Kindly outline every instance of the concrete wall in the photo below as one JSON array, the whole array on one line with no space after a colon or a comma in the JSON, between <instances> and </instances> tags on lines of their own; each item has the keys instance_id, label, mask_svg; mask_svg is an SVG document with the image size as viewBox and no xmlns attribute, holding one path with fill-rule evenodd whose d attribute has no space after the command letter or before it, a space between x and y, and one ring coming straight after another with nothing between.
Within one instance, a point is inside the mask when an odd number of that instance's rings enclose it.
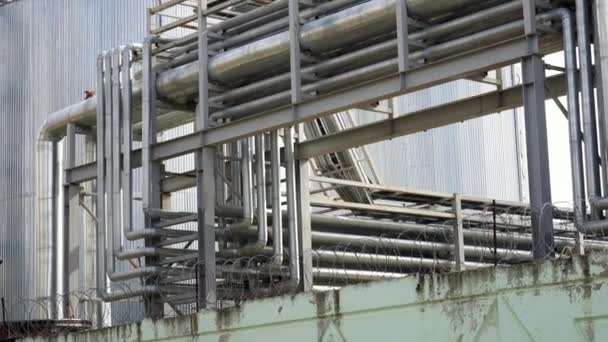
<instances>
[{"instance_id":1,"label":"concrete wall","mask_svg":"<svg viewBox=\"0 0 608 342\"><path fill-rule=\"evenodd\" d=\"M489 268L457 273L416 276L364 285L347 287L339 291L283 297L246 303L237 308L217 312L207 311L199 314L154 322L147 320L140 323L54 338L53 341L151 341L155 340L178 341L432 341L608 341L608 255L595 255L589 257L545 262L498 269Z\"/></svg>"}]
</instances>

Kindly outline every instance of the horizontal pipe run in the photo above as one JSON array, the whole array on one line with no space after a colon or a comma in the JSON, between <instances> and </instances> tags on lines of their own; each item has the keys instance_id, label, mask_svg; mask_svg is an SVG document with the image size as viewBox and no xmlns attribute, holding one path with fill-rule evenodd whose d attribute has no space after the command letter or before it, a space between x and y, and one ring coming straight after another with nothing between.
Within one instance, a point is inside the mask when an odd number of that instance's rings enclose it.
<instances>
[{"instance_id":1,"label":"horizontal pipe run","mask_svg":"<svg viewBox=\"0 0 608 342\"><path fill-rule=\"evenodd\" d=\"M454 268L455 262L448 260L401 256L387 255L381 255L365 253L359 253L325 250L316 250L310 252L314 261L320 263L338 265L340 269L347 265L360 265L363 267L376 266L380 267L397 268L403 267L409 270L424 269L435 269L448 271ZM474 268L487 267L488 264L468 262L464 264L468 268Z\"/></svg>"},{"instance_id":2,"label":"horizontal pipe run","mask_svg":"<svg viewBox=\"0 0 608 342\"><path fill-rule=\"evenodd\" d=\"M367 13L357 13L363 8L356 6L344 11L323 18L303 25L303 29L309 24L311 28L308 34L312 42L328 42L327 35L321 34L326 29L323 25L333 25L337 23L334 19L343 17L348 18L353 14L355 20L364 18L378 21L379 25L373 26L375 30L387 29L390 33L394 26L394 0L376 0L360 5L366 7L378 5L376 13L381 14L381 18L366 15ZM195 94L198 82L198 63L191 63L169 71L159 74L158 87L159 95L177 101L182 101ZM50 115L41 128L39 134L39 139L46 140L50 138L55 139L61 135L67 122L74 122L84 124L93 124L96 101L94 97L90 99L63 109ZM469 5L483 2L479 0L460 0L447 2L433 0L429 0L410 2L414 13L418 12L428 14L439 9L447 11ZM346 33L354 37L356 32L346 32L337 30L337 39L332 40L337 44L347 45L349 44L341 39ZM134 84L133 95L135 104L141 95L141 84ZM233 23L239 20L244 20L240 23L246 22L247 13L228 20ZM364 35L372 35L376 32L369 32L368 28L356 27L358 31L363 31ZM236 50L230 50L221 55L234 54ZM280 65L289 58L287 53L284 60L280 59ZM228 29L220 23L218 29ZM257 53L255 49L250 49L252 53ZM271 6L275 3L262 7L263 8ZM356 37L357 42L362 38ZM288 1L281 1L285 5ZM387 25L386 17L390 21ZM328 48L320 45L316 47ZM442 3L438 8L437 3ZM219 58L219 54L213 58ZM284 50L280 53L285 54Z\"/></svg>"}]
</instances>

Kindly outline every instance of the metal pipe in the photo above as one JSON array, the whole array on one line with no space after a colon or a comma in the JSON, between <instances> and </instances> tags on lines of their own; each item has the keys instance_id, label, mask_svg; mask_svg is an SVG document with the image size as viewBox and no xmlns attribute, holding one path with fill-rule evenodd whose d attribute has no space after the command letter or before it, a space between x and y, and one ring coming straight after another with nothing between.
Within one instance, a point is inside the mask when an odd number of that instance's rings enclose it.
<instances>
[{"instance_id":1,"label":"metal pipe","mask_svg":"<svg viewBox=\"0 0 608 342\"><path fill-rule=\"evenodd\" d=\"M408 39L411 41L417 41L427 39L434 39L442 35L455 32L471 26L477 23L484 22L498 16L502 16L514 11L521 9L521 1L517 0L500 6L494 7L466 16L462 17L410 34ZM302 68L302 74L312 74L321 73L349 66L355 66L369 60L374 61L375 58L384 58L396 56L397 40L389 40L324 61ZM285 73L280 75L267 78L261 81L223 92L211 98L212 103L218 103L245 98L253 94L263 94L271 92L278 88L286 89L289 85L290 73Z\"/></svg>"},{"instance_id":2,"label":"metal pipe","mask_svg":"<svg viewBox=\"0 0 608 342\"><path fill-rule=\"evenodd\" d=\"M367 39L391 32L396 27L395 0L373 0L368 2L348 8L342 11L302 25L300 42L303 49L310 51L314 54L323 52L357 43ZM289 32L286 31L225 52L212 57L209 61L209 76L214 80L227 83L273 69L289 60ZM440 8L440 12L446 12L453 9L460 8L483 2L478 0L439 1L442 6L428 6L432 1L409 1L411 13L416 14L420 13L418 6L424 6L427 16L432 16Z\"/></svg>"},{"instance_id":3,"label":"metal pipe","mask_svg":"<svg viewBox=\"0 0 608 342\"><path fill-rule=\"evenodd\" d=\"M242 195L243 213L243 218L238 222L230 226L230 229L238 229L249 228L253 223L253 200L252 196L253 191L252 184L252 155L250 138L246 138L241 141L241 151L242 155L241 160Z\"/></svg>"},{"instance_id":4,"label":"metal pipe","mask_svg":"<svg viewBox=\"0 0 608 342\"><path fill-rule=\"evenodd\" d=\"M106 274L107 266L105 257L106 251L105 200L105 157L105 139L105 106L104 67L104 57L101 53L97 58L97 99L96 103L97 109L97 159L97 176L96 180L97 196L96 214L97 218L97 236L96 253L97 293L101 296L107 292Z\"/></svg>"},{"instance_id":5,"label":"metal pipe","mask_svg":"<svg viewBox=\"0 0 608 342\"><path fill-rule=\"evenodd\" d=\"M296 163L294 153L293 126L285 129L284 145L285 147L286 171L287 217L288 234L289 238L289 249L290 285L295 289L300 283L300 256L297 221L296 184Z\"/></svg>"},{"instance_id":6,"label":"metal pipe","mask_svg":"<svg viewBox=\"0 0 608 342\"><path fill-rule=\"evenodd\" d=\"M280 164L279 133L277 129L271 133L271 147L270 151L271 165L271 170L272 208L273 243L273 251L274 253L273 260L275 264L280 265L283 263L283 234L282 219L281 196Z\"/></svg>"},{"instance_id":7,"label":"metal pipe","mask_svg":"<svg viewBox=\"0 0 608 342\"><path fill-rule=\"evenodd\" d=\"M440 58L452 54L469 50L501 39L505 39L523 32L523 21L519 20L514 22L440 44L410 54L410 60L417 60L427 58ZM370 65L302 86L302 92L309 93L319 91L330 91L336 88L349 85L392 74L398 70L398 59L392 59ZM276 94L231 107L210 115L213 120L225 118L235 118L283 105L289 102L291 92L287 90ZM550 17L549 14L542 14L537 17L543 19Z\"/></svg>"},{"instance_id":8,"label":"metal pipe","mask_svg":"<svg viewBox=\"0 0 608 342\"><path fill-rule=\"evenodd\" d=\"M569 117L568 116L570 147L570 151L573 193L573 199L574 221L575 227L580 229L585 220L585 194L583 165L582 146L580 132L579 88L577 76L576 55L576 45L574 37L574 20L571 12L565 9L560 9L555 12L557 17L561 19L562 24L563 44L567 82L568 86L567 91L567 97Z\"/></svg>"},{"instance_id":9,"label":"metal pipe","mask_svg":"<svg viewBox=\"0 0 608 342\"><path fill-rule=\"evenodd\" d=\"M448 271L452 269L454 265L454 261L437 259L388 255L382 255L363 253L357 253L340 251L322 250L315 250L312 255L314 260L319 263L330 264L337 264L342 268L346 265L361 265L366 267L373 266L377 266L395 268L399 268L403 267L409 269L436 269ZM489 264L468 262L464 265L471 268L487 267Z\"/></svg>"},{"instance_id":10,"label":"metal pipe","mask_svg":"<svg viewBox=\"0 0 608 342\"><path fill-rule=\"evenodd\" d=\"M361 234L367 232L377 235L382 232L401 234L410 234L416 236L433 236L442 237L446 239L450 236L453 227L441 226L433 226L410 223L398 223L375 220L357 219L314 214L311 217L311 221L314 231L343 233L345 232ZM517 234L501 232L497 232L496 237L498 242L502 244L525 245L529 246L532 242L532 238L530 234L521 233ZM492 231L479 229L464 229L463 234L465 241L486 242L491 243L493 236ZM557 249L575 246L575 240L572 238L560 237L556 236L555 239ZM589 241L588 246L595 250L604 250L608 249L608 242Z\"/></svg>"},{"instance_id":11,"label":"metal pipe","mask_svg":"<svg viewBox=\"0 0 608 342\"><path fill-rule=\"evenodd\" d=\"M263 133L255 137L256 161L256 176L257 198L257 212L258 234L258 238L256 243L256 247L261 248L266 247L268 239L267 218L266 212L267 208L266 197L266 182L265 171L266 167L265 162L265 146L264 141L265 137Z\"/></svg>"},{"instance_id":12,"label":"metal pipe","mask_svg":"<svg viewBox=\"0 0 608 342\"><path fill-rule=\"evenodd\" d=\"M595 30L594 33L594 45L595 57L597 94L598 106L598 116L601 127L600 132L600 149L602 153L603 183L604 196L608 196L608 21L604 19L608 17L608 2L595 0L593 4ZM599 208L603 210L608 208Z\"/></svg>"},{"instance_id":13,"label":"metal pipe","mask_svg":"<svg viewBox=\"0 0 608 342\"><path fill-rule=\"evenodd\" d=\"M578 37L580 72L581 96L581 104L583 120L583 129L585 141L585 157L587 189L587 197L590 199L597 197L601 197L601 184L599 168L598 155L597 127L595 113L595 99L593 83L593 67L591 57L590 35L591 31L589 25L589 3L585 0L576 0L576 17ZM592 207L591 210L591 219L596 220L600 218L600 213L597 209Z\"/></svg>"},{"instance_id":14,"label":"metal pipe","mask_svg":"<svg viewBox=\"0 0 608 342\"><path fill-rule=\"evenodd\" d=\"M111 52L112 66L112 80L111 84L112 90L112 95L111 132L111 145L112 151L111 155L112 163L112 167L111 172L105 176L110 178L112 186L111 192L112 194L109 206L112 210L112 252L119 251L122 247L123 237L121 221L121 171L121 103L121 81L120 77L121 69L121 62L120 64L121 53L121 49L116 49ZM112 270L114 270L114 264Z\"/></svg>"},{"instance_id":15,"label":"metal pipe","mask_svg":"<svg viewBox=\"0 0 608 342\"><path fill-rule=\"evenodd\" d=\"M314 52L338 46L346 46L377 34L388 33L395 28L394 0L374 0L302 25L302 46ZM269 37L276 45L266 45L264 39L214 56L209 68L210 76L223 74L222 70L231 72L240 70L237 77L242 79L241 71L246 70L245 73L252 74L260 70L272 70L284 64L289 58L289 39L284 33ZM194 62L163 73L159 75L158 84L159 94L168 98L190 96L195 93L198 76L198 63ZM96 97L51 114L41 127L39 134L40 139L45 140L61 135L66 122L94 122L90 118L94 113ZM483 2L482 0L453 0L449 1L427 0L410 0L409 5L412 13L424 16L439 14ZM137 84L132 92L135 98L141 96L141 85ZM242 20L246 23L245 14L234 18L231 22ZM258 63L265 52L269 52L268 59L264 59L264 63ZM237 68L239 61L244 59L247 63ZM225 29L227 24L220 23L218 27ZM285 8L287 1L282 1L281 5ZM273 50L277 46L282 48ZM342 39L348 36L348 40ZM252 63L253 67L248 71Z\"/></svg>"},{"instance_id":16,"label":"metal pipe","mask_svg":"<svg viewBox=\"0 0 608 342\"><path fill-rule=\"evenodd\" d=\"M107 268L106 273L110 270L115 271L115 261L113 255L114 247L114 243L113 196L113 157L112 133L113 89L112 56L110 50L104 54L105 72L105 81L104 85L105 89L105 129L103 133L105 148L105 191L106 197L105 212L106 218L105 222L107 239L106 266Z\"/></svg>"}]
</instances>

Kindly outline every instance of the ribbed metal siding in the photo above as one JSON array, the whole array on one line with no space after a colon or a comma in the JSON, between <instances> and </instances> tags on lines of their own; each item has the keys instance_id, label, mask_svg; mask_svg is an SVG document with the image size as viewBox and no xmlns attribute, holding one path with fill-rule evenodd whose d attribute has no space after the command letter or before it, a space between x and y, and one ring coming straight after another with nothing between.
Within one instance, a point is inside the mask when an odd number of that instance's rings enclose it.
<instances>
[{"instance_id":1,"label":"ribbed metal siding","mask_svg":"<svg viewBox=\"0 0 608 342\"><path fill-rule=\"evenodd\" d=\"M0 268L0 294L11 304L20 298L29 299L48 297L50 282L48 263L50 256L50 203L50 180L42 178L51 167L48 153L39 153L37 160L35 151L50 152L50 144L36 142L38 129L46 114L81 100L85 89L93 89L95 84L95 57L103 50L116 47L121 44L142 41L146 31L146 10L153 0L23 0L0 8L0 83L0 235L0 258L5 262ZM85 218L81 229L75 228L72 249L84 238L77 233L92 229L90 218ZM9 308L9 319L29 318L22 308ZM79 163L84 161L84 143L79 143ZM92 279L88 279L84 286L90 286ZM86 246L90 256L92 246Z\"/></svg>"},{"instance_id":2,"label":"ribbed metal siding","mask_svg":"<svg viewBox=\"0 0 608 342\"><path fill-rule=\"evenodd\" d=\"M525 173L519 165L518 136L516 121L513 110L499 115L493 115L416 134L374 144L369 147L370 154L380 178L388 185L393 185L449 192L458 192L470 195L485 196L509 200L521 200L525 193L520 193L520 184ZM396 113L402 115L495 89L494 86L466 80L459 80L399 97L395 102ZM357 110L357 121L364 123L386 118L386 115Z\"/></svg>"},{"instance_id":3,"label":"ribbed metal siding","mask_svg":"<svg viewBox=\"0 0 608 342\"><path fill-rule=\"evenodd\" d=\"M45 143L35 144L38 128L46 114L81 100L84 90L95 88L95 58L99 52L125 43L142 41L146 26L145 9L153 0L23 0L0 9L0 60L5 62L0 64L0 194L0 259L4 259L4 265L0 266L0 294L10 302L19 297L26 299L38 298L48 295L49 288L50 218L50 180L42 178L45 173L36 174L36 170L48 170L51 166L46 153L40 153L37 160L35 150L48 151L51 147ZM452 191L510 199L518 199L516 157L514 119L512 115L497 115L371 146L372 157L386 183L446 191ZM486 86L464 81L401 97L398 107L399 112L408 112L476 93ZM184 191L173 195L171 202L175 209L194 210L194 192ZM193 168L192 158L181 158L167 164L170 171L185 171ZM191 130L187 126L165 134L165 138ZM142 225L141 216L136 216L135 226ZM81 231L92 229L90 219ZM20 318L15 310L9 313L12 319ZM135 181L135 192L140 192L139 182ZM91 286L90 279L84 286Z\"/></svg>"}]
</instances>

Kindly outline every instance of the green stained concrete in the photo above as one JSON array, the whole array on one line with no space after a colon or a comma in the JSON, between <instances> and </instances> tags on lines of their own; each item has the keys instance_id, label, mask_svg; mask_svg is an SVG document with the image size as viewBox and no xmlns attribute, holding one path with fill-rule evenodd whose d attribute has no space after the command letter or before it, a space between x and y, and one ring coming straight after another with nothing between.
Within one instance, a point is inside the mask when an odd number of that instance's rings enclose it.
<instances>
[{"instance_id":1,"label":"green stained concrete","mask_svg":"<svg viewBox=\"0 0 608 342\"><path fill-rule=\"evenodd\" d=\"M601 254L587 257L530 264L507 268L489 268L458 273L417 276L348 287L341 290L319 294L303 294L249 302L237 308L217 312L207 311L198 314L154 322L147 320L140 323L54 338L53 341L221 341L225 342L248 341L374 341L608 341L608 255Z\"/></svg>"}]
</instances>

